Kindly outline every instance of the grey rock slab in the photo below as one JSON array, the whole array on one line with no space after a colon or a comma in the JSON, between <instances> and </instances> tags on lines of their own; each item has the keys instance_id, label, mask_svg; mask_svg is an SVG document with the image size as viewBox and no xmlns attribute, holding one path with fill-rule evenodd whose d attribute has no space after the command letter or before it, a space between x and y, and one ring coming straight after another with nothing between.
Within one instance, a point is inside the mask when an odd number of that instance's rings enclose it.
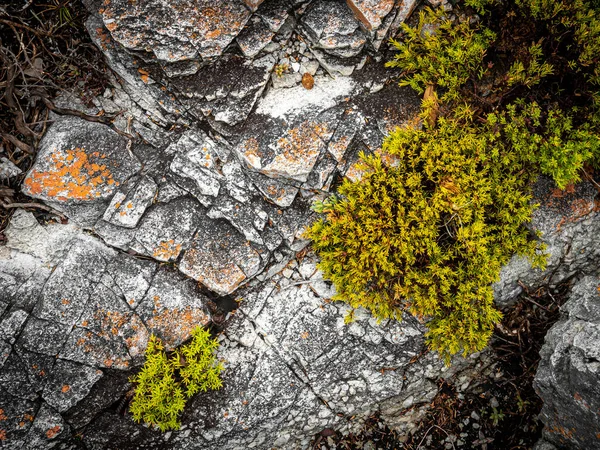
<instances>
[{"instance_id":1,"label":"grey rock slab","mask_svg":"<svg viewBox=\"0 0 600 450\"><path fill-rule=\"evenodd\" d=\"M102 371L91 367L59 359L53 367L52 375L45 387L42 396L46 403L55 409L57 412L62 413L73 407L88 395L92 387L102 376Z\"/></svg>"},{"instance_id":2,"label":"grey rock slab","mask_svg":"<svg viewBox=\"0 0 600 450\"><path fill-rule=\"evenodd\" d=\"M120 254L107 266L106 275L111 277L115 285L113 289L118 290L121 297L128 304L131 309L135 309L140 302L151 285L154 275L158 268L156 264L149 261Z\"/></svg>"},{"instance_id":3,"label":"grey rock slab","mask_svg":"<svg viewBox=\"0 0 600 450\"><path fill-rule=\"evenodd\" d=\"M260 233L264 228L268 217L267 213L257 203L251 204L240 203L235 200L228 197L220 198L218 203L209 209L207 216L213 219L225 219L235 227L248 240L260 245L265 244Z\"/></svg>"},{"instance_id":4,"label":"grey rock slab","mask_svg":"<svg viewBox=\"0 0 600 450\"><path fill-rule=\"evenodd\" d=\"M38 303L32 313L39 318L71 326L77 322L94 288L95 284L99 282L109 260L116 256L116 252L103 245L99 240L89 239L75 241L66 258L57 267L47 281Z\"/></svg>"},{"instance_id":5,"label":"grey rock slab","mask_svg":"<svg viewBox=\"0 0 600 450\"><path fill-rule=\"evenodd\" d=\"M179 268L183 273L195 279L213 291L221 295L229 294L248 278L254 276L258 271L262 262L259 254L243 236L235 229L223 221L214 221L206 220L199 228L197 233L194 237L191 248L185 252Z\"/></svg>"},{"instance_id":6,"label":"grey rock slab","mask_svg":"<svg viewBox=\"0 0 600 450\"><path fill-rule=\"evenodd\" d=\"M71 430L69 426L63 419L59 413L52 408L45 404L42 404L29 430L25 440L27 442L26 449L38 449L54 447L64 439L69 437Z\"/></svg>"},{"instance_id":7,"label":"grey rock slab","mask_svg":"<svg viewBox=\"0 0 600 450\"><path fill-rule=\"evenodd\" d=\"M23 182L23 192L31 197L45 201L66 214L80 225L90 226L103 215L108 202L119 186L141 169L141 163L127 149L127 140L105 125L73 117L65 117L55 122L44 136L41 142L35 163Z\"/></svg>"},{"instance_id":8,"label":"grey rock slab","mask_svg":"<svg viewBox=\"0 0 600 450\"><path fill-rule=\"evenodd\" d=\"M143 50L154 53L157 59L167 61L177 61L194 58L198 56L205 58L219 56L237 35L250 17L251 13L242 1L201 1L179 0L175 2L156 0L140 3L131 3L127 1L113 0L100 10L105 25L115 39L126 48L134 50Z\"/></svg>"},{"instance_id":9,"label":"grey rock slab","mask_svg":"<svg viewBox=\"0 0 600 450\"><path fill-rule=\"evenodd\" d=\"M600 405L600 389L597 382L600 372L600 279L596 276L586 276L575 284L567 302L561 309L563 316L547 333L544 345L540 353L541 359L534 382L534 387L544 402L540 417L545 426L543 433L544 439L560 448L588 449L599 448L597 432L600 427L600 419L598 412Z\"/></svg>"},{"instance_id":10,"label":"grey rock slab","mask_svg":"<svg viewBox=\"0 0 600 450\"><path fill-rule=\"evenodd\" d=\"M83 327L77 326L73 328L59 354L59 358L98 368L113 368L125 370L131 365L131 356L125 346L120 340L114 339L107 339Z\"/></svg>"},{"instance_id":11,"label":"grey rock slab","mask_svg":"<svg viewBox=\"0 0 600 450\"><path fill-rule=\"evenodd\" d=\"M84 310L79 318L78 325L93 332L108 341L116 341L120 345L126 347L131 357L141 359L147 345L150 334L140 317L132 311L130 301L126 301L111 284L112 279L106 274L102 281L96 285Z\"/></svg>"},{"instance_id":12,"label":"grey rock slab","mask_svg":"<svg viewBox=\"0 0 600 450\"><path fill-rule=\"evenodd\" d=\"M276 32L272 30L268 23L262 20L258 17L254 18L258 20L252 20L237 37L236 41L245 57L252 58L259 54L272 40Z\"/></svg>"},{"instance_id":13,"label":"grey rock slab","mask_svg":"<svg viewBox=\"0 0 600 450\"><path fill-rule=\"evenodd\" d=\"M211 117L215 120L230 125L235 125L246 119L269 80L270 72L276 61L267 57L251 61L235 55L228 55L200 68L198 72L191 76L173 78L171 82L177 91L181 100L188 110L198 118Z\"/></svg>"},{"instance_id":14,"label":"grey rock slab","mask_svg":"<svg viewBox=\"0 0 600 450\"><path fill-rule=\"evenodd\" d=\"M28 313L20 309L16 309L11 311L4 316L0 322L0 339L1 339L13 345L16 339L16 338L20 332L28 316Z\"/></svg>"},{"instance_id":15,"label":"grey rock slab","mask_svg":"<svg viewBox=\"0 0 600 450\"><path fill-rule=\"evenodd\" d=\"M274 179L257 172L249 174L250 179L251 178L253 183L264 196L268 200L278 206L285 208L291 206L299 190L299 188L282 180Z\"/></svg>"},{"instance_id":16,"label":"grey rock slab","mask_svg":"<svg viewBox=\"0 0 600 450\"><path fill-rule=\"evenodd\" d=\"M150 256L159 261L172 261L178 258L181 252L187 247L198 226L200 218L204 213L203 208L193 200L189 198L180 198L167 203L157 203L151 207L142 219L136 231L134 240L131 245L132 249L142 254Z\"/></svg>"},{"instance_id":17,"label":"grey rock slab","mask_svg":"<svg viewBox=\"0 0 600 450\"><path fill-rule=\"evenodd\" d=\"M31 351L53 356L57 355L67 339L72 327L61 323L53 322L39 319L31 315L25 324L24 328L17 342L21 346Z\"/></svg>"},{"instance_id":18,"label":"grey rock slab","mask_svg":"<svg viewBox=\"0 0 600 450\"><path fill-rule=\"evenodd\" d=\"M359 22L348 7L340 2L332 0L328 1L313 2L302 17L301 22L303 27L306 31L307 37L313 41L313 48L319 48L334 56L343 57L354 57L361 52L367 40L365 34L362 30Z\"/></svg>"},{"instance_id":19,"label":"grey rock slab","mask_svg":"<svg viewBox=\"0 0 600 450\"><path fill-rule=\"evenodd\" d=\"M12 449L20 449L24 444L24 438L34 420L36 412L38 408L38 404L12 395L4 389L0 389L0 409L3 417L2 424L5 439L2 447Z\"/></svg>"},{"instance_id":20,"label":"grey rock slab","mask_svg":"<svg viewBox=\"0 0 600 450\"><path fill-rule=\"evenodd\" d=\"M83 402L78 402L67 411L62 414L66 421L75 429L79 429L91 422L97 416L99 411L103 411L123 398L132 387L128 380L129 374L120 370L104 369L103 374L91 387Z\"/></svg>"},{"instance_id":21,"label":"grey rock slab","mask_svg":"<svg viewBox=\"0 0 600 450\"><path fill-rule=\"evenodd\" d=\"M71 224L62 225L54 223L50 223L45 226L40 225L33 214L24 210L18 209L13 215L9 224L4 233L8 240L7 247L15 250L23 254L36 259L43 263L53 266L63 259L72 244L78 229L79 228Z\"/></svg>"}]
</instances>

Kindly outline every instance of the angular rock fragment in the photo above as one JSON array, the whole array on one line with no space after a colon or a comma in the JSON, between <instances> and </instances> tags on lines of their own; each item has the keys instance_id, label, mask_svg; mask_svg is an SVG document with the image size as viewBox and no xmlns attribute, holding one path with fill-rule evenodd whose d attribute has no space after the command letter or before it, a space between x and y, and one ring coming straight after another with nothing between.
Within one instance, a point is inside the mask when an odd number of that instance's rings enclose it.
<instances>
[{"instance_id":1,"label":"angular rock fragment","mask_svg":"<svg viewBox=\"0 0 600 450\"><path fill-rule=\"evenodd\" d=\"M277 32L272 30L268 23L265 22L258 17L255 17L237 37L236 41L243 53L248 58L253 58L260 53L260 51L270 43Z\"/></svg>"},{"instance_id":2,"label":"angular rock fragment","mask_svg":"<svg viewBox=\"0 0 600 450\"><path fill-rule=\"evenodd\" d=\"M190 337L192 331L195 327L207 325L210 319L207 310L207 299L199 290L196 283L180 274L171 268L161 267L154 277L152 285L136 309L136 313L143 321L147 325L148 331L159 336L169 348L174 348Z\"/></svg>"},{"instance_id":3,"label":"angular rock fragment","mask_svg":"<svg viewBox=\"0 0 600 450\"><path fill-rule=\"evenodd\" d=\"M394 0L346 0L349 6L358 18L368 30L372 30L376 29L380 26L383 19L392 9L394 5Z\"/></svg>"},{"instance_id":4,"label":"angular rock fragment","mask_svg":"<svg viewBox=\"0 0 600 450\"><path fill-rule=\"evenodd\" d=\"M190 249L186 251L179 267L183 273L195 279L216 293L223 295L231 293L246 279L256 274L261 264L261 259L259 255L245 239L232 227L221 221L205 221L199 228Z\"/></svg>"},{"instance_id":5,"label":"angular rock fragment","mask_svg":"<svg viewBox=\"0 0 600 450\"><path fill-rule=\"evenodd\" d=\"M541 359L535 378L534 385L544 403L540 416L545 425L543 433L544 439L560 448L589 449L597 447L600 422L598 411L600 407L600 390L598 386L598 378L600 371L600 280L597 276L587 276L576 283L567 302L561 309L565 315L547 333L544 345L540 353Z\"/></svg>"},{"instance_id":6,"label":"angular rock fragment","mask_svg":"<svg viewBox=\"0 0 600 450\"><path fill-rule=\"evenodd\" d=\"M138 223L145 211L151 204L157 192L157 186L153 179L146 175L137 180L127 184L127 189L125 193L121 188L114 196L104 214L103 219L108 222L121 227L134 228Z\"/></svg>"},{"instance_id":7,"label":"angular rock fragment","mask_svg":"<svg viewBox=\"0 0 600 450\"><path fill-rule=\"evenodd\" d=\"M285 182L284 180L279 180L268 177L260 173L254 173L250 175L254 184L265 197L276 205L282 207L289 207L293 202L298 192L298 188Z\"/></svg>"},{"instance_id":8,"label":"angular rock fragment","mask_svg":"<svg viewBox=\"0 0 600 450\"><path fill-rule=\"evenodd\" d=\"M160 261L174 261L188 245L197 228L200 218L203 213L202 207L189 198L180 198L166 204L160 203L153 206L142 219L136 232L134 241L130 247L141 253L152 257Z\"/></svg>"},{"instance_id":9,"label":"angular rock fragment","mask_svg":"<svg viewBox=\"0 0 600 450\"><path fill-rule=\"evenodd\" d=\"M42 398L59 413L66 411L75 405L87 396L93 386L102 376L102 371L91 367L59 359L53 367L52 375L45 388L42 394Z\"/></svg>"},{"instance_id":10,"label":"angular rock fragment","mask_svg":"<svg viewBox=\"0 0 600 450\"><path fill-rule=\"evenodd\" d=\"M266 57L252 62L235 55L227 55L210 64L201 67L198 72L190 76L173 78L172 83L179 92L181 100L187 105L190 111L198 118L208 117L232 126L245 120L268 82L270 72L275 62L272 58Z\"/></svg>"},{"instance_id":11,"label":"angular rock fragment","mask_svg":"<svg viewBox=\"0 0 600 450\"><path fill-rule=\"evenodd\" d=\"M303 16L301 22L309 38L313 43L312 48L318 48L334 56L345 58L356 56L361 52L366 42L366 36L362 30L358 21L347 6L335 0L326 0L312 3Z\"/></svg>"},{"instance_id":12,"label":"angular rock fragment","mask_svg":"<svg viewBox=\"0 0 600 450\"><path fill-rule=\"evenodd\" d=\"M32 312L36 317L69 326L73 326L77 322L104 270L109 260L117 254L97 240L77 240L64 260L54 271L44 287L40 300Z\"/></svg>"},{"instance_id":13,"label":"angular rock fragment","mask_svg":"<svg viewBox=\"0 0 600 450\"><path fill-rule=\"evenodd\" d=\"M246 204L240 203L230 198L225 197L209 210L207 216L213 219L225 219L235 227L238 231L244 235L247 240L254 242L260 245L264 243L260 233L264 228L268 217L266 212L262 210L258 204Z\"/></svg>"},{"instance_id":14,"label":"angular rock fragment","mask_svg":"<svg viewBox=\"0 0 600 450\"><path fill-rule=\"evenodd\" d=\"M60 414L52 408L45 404L43 404L37 413L35 419L27 435L26 440L30 448L41 449L56 445L63 439L68 437L71 431L69 425L65 423Z\"/></svg>"},{"instance_id":15,"label":"angular rock fragment","mask_svg":"<svg viewBox=\"0 0 600 450\"><path fill-rule=\"evenodd\" d=\"M95 221L102 216L108 202L119 186L141 169L140 162L127 149L127 141L105 125L73 117L68 117L59 120L52 125L40 143L40 148L34 165L25 178L23 185L23 193L50 203L57 209L66 213L79 224L85 226L92 226Z\"/></svg>"}]
</instances>

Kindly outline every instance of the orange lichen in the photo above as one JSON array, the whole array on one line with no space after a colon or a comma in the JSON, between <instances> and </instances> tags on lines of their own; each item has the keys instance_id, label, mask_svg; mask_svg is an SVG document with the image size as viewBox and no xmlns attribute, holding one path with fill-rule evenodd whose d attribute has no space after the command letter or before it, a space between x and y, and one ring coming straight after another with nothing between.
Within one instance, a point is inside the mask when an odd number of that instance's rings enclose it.
<instances>
[{"instance_id":1,"label":"orange lichen","mask_svg":"<svg viewBox=\"0 0 600 450\"><path fill-rule=\"evenodd\" d=\"M66 393L72 388L68 385L63 385L61 389L62 394L63 393Z\"/></svg>"},{"instance_id":2,"label":"orange lichen","mask_svg":"<svg viewBox=\"0 0 600 450\"><path fill-rule=\"evenodd\" d=\"M2 429L0 429L0 441L3 441L7 439L7 435L6 430Z\"/></svg>"},{"instance_id":3,"label":"orange lichen","mask_svg":"<svg viewBox=\"0 0 600 450\"><path fill-rule=\"evenodd\" d=\"M295 128L289 129L286 136L278 139L277 144L281 152L273 160L269 166L274 172L278 172L280 168L284 168L286 172L290 170L306 170L311 168L307 166L315 163L317 159L324 142L330 134L326 123L317 123L310 121L305 121Z\"/></svg>"},{"instance_id":4,"label":"orange lichen","mask_svg":"<svg viewBox=\"0 0 600 450\"><path fill-rule=\"evenodd\" d=\"M2 409L0 409L0 421L5 421L7 420L7 416L4 414L4 410Z\"/></svg>"},{"instance_id":5,"label":"orange lichen","mask_svg":"<svg viewBox=\"0 0 600 450\"><path fill-rule=\"evenodd\" d=\"M42 172L34 169L25 180L24 184L30 195L44 195L55 198L60 201L73 200L91 200L102 196L102 188L110 179L116 185L120 184L114 181L110 172L105 165L91 164L88 155L82 147L73 149L68 149L63 152L53 152L50 156L46 157L49 163L49 170ZM93 166L97 167L96 171Z\"/></svg>"},{"instance_id":6,"label":"orange lichen","mask_svg":"<svg viewBox=\"0 0 600 450\"><path fill-rule=\"evenodd\" d=\"M194 308L187 306L184 308L165 308L161 311L157 313L147 321L148 327L152 330L159 330L167 345L172 345L180 343L190 337L194 327L206 325L208 322L208 316L202 308Z\"/></svg>"},{"instance_id":7,"label":"orange lichen","mask_svg":"<svg viewBox=\"0 0 600 450\"><path fill-rule=\"evenodd\" d=\"M180 253L182 248L181 244L175 244L175 240L171 239L169 240L160 242L159 247L154 250L153 255L157 259L166 261L170 259L175 259Z\"/></svg>"},{"instance_id":8,"label":"orange lichen","mask_svg":"<svg viewBox=\"0 0 600 450\"><path fill-rule=\"evenodd\" d=\"M60 432L61 431L61 427L58 425L51 428L46 431L46 435L48 439L52 439L57 436Z\"/></svg>"},{"instance_id":9,"label":"orange lichen","mask_svg":"<svg viewBox=\"0 0 600 450\"><path fill-rule=\"evenodd\" d=\"M138 71L143 82L147 84L149 80L149 72L146 71L146 70L139 68L138 67Z\"/></svg>"}]
</instances>

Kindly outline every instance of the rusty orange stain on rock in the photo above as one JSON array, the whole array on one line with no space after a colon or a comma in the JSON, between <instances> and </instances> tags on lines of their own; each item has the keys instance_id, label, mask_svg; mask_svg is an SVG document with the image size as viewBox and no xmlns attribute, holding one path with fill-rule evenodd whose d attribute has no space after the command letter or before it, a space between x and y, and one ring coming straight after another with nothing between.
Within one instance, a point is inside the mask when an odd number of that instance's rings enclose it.
<instances>
[{"instance_id":1,"label":"rusty orange stain on rock","mask_svg":"<svg viewBox=\"0 0 600 450\"><path fill-rule=\"evenodd\" d=\"M0 429L0 441L3 441L7 439L6 430L2 429Z\"/></svg>"},{"instance_id":2,"label":"rusty orange stain on rock","mask_svg":"<svg viewBox=\"0 0 600 450\"><path fill-rule=\"evenodd\" d=\"M68 392L71 388L69 385L63 385L61 389L61 392L64 393Z\"/></svg>"},{"instance_id":3,"label":"rusty orange stain on rock","mask_svg":"<svg viewBox=\"0 0 600 450\"><path fill-rule=\"evenodd\" d=\"M52 439L61 432L61 427L58 425L51 428L46 431L46 435L48 439Z\"/></svg>"},{"instance_id":4,"label":"rusty orange stain on rock","mask_svg":"<svg viewBox=\"0 0 600 450\"><path fill-rule=\"evenodd\" d=\"M0 421L5 421L7 420L7 416L4 414L4 410L2 409L0 409Z\"/></svg>"},{"instance_id":5,"label":"rusty orange stain on rock","mask_svg":"<svg viewBox=\"0 0 600 450\"><path fill-rule=\"evenodd\" d=\"M102 187L110 180L117 185L114 181L110 172L105 165L96 165L98 169L94 170L93 165L90 161L84 148L77 148L73 149L66 149L62 154L55 152L47 158L50 168L46 171L32 170L23 183L31 195L44 195L55 198L60 201L70 200L91 200L102 196Z\"/></svg>"}]
</instances>

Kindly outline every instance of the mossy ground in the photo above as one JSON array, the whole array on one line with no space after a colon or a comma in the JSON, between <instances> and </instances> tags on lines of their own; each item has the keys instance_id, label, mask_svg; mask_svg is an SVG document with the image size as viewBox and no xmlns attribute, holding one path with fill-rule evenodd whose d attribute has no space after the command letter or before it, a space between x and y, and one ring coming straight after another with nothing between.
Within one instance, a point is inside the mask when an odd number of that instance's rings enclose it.
<instances>
[{"instance_id":1,"label":"mossy ground","mask_svg":"<svg viewBox=\"0 0 600 450\"><path fill-rule=\"evenodd\" d=\"M420 122L391 132L383 145L383 157L362 155L362 179L342 183L336 194L314 208L325 215L306 232L321 259L319 267L336 286L338 300L369 309L377 319L400 318L405 310L427 322L429 346L449 362L452 354L474 352L483 349L502 315L494 308L491 284L498 280L500 269L514 254L527 255L535 266L544 266L543 248L527 226L533 210L531 186L540 173L552 177L560 189L588 175L600 157L600 38L600 10L595 1L536 0L529 2L520 1L471 0L457 3L452 14L427 8L420 12L415 26L404 25L399 39L392 42L397 54L387 65L401 69L399 82L423 94ZM473 7L482 15L475 17Z\"/></svg>"}]
</instances>

